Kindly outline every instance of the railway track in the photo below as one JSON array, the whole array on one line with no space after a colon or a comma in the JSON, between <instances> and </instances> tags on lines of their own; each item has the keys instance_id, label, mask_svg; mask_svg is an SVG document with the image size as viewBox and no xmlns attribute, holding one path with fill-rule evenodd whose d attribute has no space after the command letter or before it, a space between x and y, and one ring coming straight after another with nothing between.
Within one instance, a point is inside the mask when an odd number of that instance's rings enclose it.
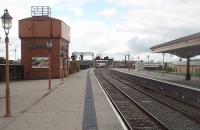
<instances>
[{"instance_id":1,"label":"railway track","mask_svg":"<svg viewBox=\"0 0 200 130\"><path fill-rule=\"evenodd\" d=\"M172 103L172 99L168 100L167 100L162 96L151 91L147 90L144 91L144 88L124 79L119 78L115 76L109 74L109 72L103 69L97 69L99 70L95 70L96 75L99 79L102 85L103 86L104 86L103 82L106 82L117 89L122 92L143 108L147 113L151 115L152 118L154 118L154 121L159 122L163 125L163 127L159 127L157 128L166 129L178 129L182 130L187 129L185 130L194 129L200 129L199 122L199 118L198 114L199 110L185 108L184 104L182 102L182 105L176 105L177 101L173 101L174 105L170 104L169 101L171 101ZM125 107L129 105L124 105L126 110L130 108ZM193 110L192 112L187 110ZM137 120L133 120L134 123ZM154 126L151 128L154 129ZM196 113L196 117L194 113ZM156 124L158 123L154 123L154 125ZM106 86L105 89L107 88ZM139 122L140 123L143 121Z\"/></svg>"},{"instance_id":2,"label":"railway track","mask_svg":"<svg viewBox=\"0 0 200 130\"><path fill-rule=\"evenodd\" d=\"M174 100L174 98L171 98L167 96L163 95L149 89L144 89L144 88L134 84L134 83L128 80L122 79L121 79L118 77L110 74L106 72L108 75L117 80L135 89L152 98L169 107L170 107L175 110L183 114L192 120L200 124L200 109L197 107L186 104L177 100Z\"/></svg>"},{"instance_id":3,"label":"railway track","mask_svg":"<svg viewBox=\"0 0 200 130\"><path fill-rule=\"evenodd\" d=\"M116 87L112 83L99 73L97 71L96 75L104 89L113 103L115 107L120 114L126 125L128 129L133 130L131 129L138 130L136 129L141 130L149 129L156 130L168 130L168 128L161 122L155 117L147 111L139 104L136 102L126 94L120 89Z\"/></svg>"}]
</instances>

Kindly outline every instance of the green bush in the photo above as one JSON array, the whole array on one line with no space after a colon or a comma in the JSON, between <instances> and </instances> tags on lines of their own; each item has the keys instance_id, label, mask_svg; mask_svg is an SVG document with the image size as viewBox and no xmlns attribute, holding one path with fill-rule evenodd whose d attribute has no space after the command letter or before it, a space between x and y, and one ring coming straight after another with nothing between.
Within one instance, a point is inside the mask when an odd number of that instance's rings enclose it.
<instances>
[{"instance_id":1,"label":"green bush","mask_svg":"<svg viewBox=\"0 0 200 130\"><path fill-rule=\"evenodd\" d=\"M200 77L200 73L193 73L192 76L199 77Z\"/></svg>"},{"instance_id":2,"label":"green bush","mask_svg":"<svg viewBox=\"0 0 200 130\"><path fill-rule=\"evenodd\" d=\"M69 74L73 74L74 72L73 66L73 62L70 62L69 69Z\"/></svg>"},{"instance_id":3,"label":"green bush","mask_svg":"<svg viewBox=\"0 0 200 130\"><path fill-rule=\"evenodd\" d=\"M165 70L167 72L172 72L174 70L170 67L166 67Z\"/></svg>"},{"instance_id":4,"label":"green bush","mask_svg":"<svg viewBox=\"0 0 200 130\"><path fill-rule=\"evenodd\" d=\"M75 63L75 68L76 72L79 72L80 70L80 63L78 62Z\"/></svg>"},{"instance_id":5,"label":"green bush","mask_svg":"<svg viewBox=\"0 0 200 130\"><path fill-rule=\"evenodd\" d=\"M77 61L70 61L69 72L71 74L76 73L74 72L79 72L80 70L80 63Z\"/></svg>"}]
</instances>

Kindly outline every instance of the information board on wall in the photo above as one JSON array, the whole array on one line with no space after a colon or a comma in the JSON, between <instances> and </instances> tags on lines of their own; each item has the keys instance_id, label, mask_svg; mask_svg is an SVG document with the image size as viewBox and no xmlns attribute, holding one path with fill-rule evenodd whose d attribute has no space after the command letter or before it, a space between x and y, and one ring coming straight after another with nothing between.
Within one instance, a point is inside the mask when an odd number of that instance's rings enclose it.
<instances>
[{"instance_id":1,"label":"information board on wall","mask_svg":"<svg viewBox=\"0 0 200 130\"><path fill-rule=\"evenodd\" d=\"M48 57L32 57L32 68L40 69L45 68L49 68L48 62L49 64Z\"/></svg>"}]
</instances>

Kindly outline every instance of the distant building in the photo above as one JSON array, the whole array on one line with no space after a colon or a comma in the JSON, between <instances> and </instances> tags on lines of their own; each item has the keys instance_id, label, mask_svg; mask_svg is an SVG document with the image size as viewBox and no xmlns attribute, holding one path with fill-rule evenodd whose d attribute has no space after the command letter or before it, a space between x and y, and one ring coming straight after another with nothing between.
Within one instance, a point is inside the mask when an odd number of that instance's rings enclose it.
<instances>
[{"instance_id":1,"label":"distant building","mask_svg":"<svg viewBox=\"0 0 200 130\"><path fill-rule=\"evenodd\" d=\"M98 68L101 67L110 67L111 66L112 68L113 64L113 60L115 60L113 58L109 58L108 56L103 58L103 59L98 56L98 58L97 56L94 60L94 64L95 62L94 66Z\"/></svg>"},{"instance_id":2,"label":"distant building","mask_svg":"<svg viewBox=\"0 0 200 130\"><path fill-rule=\"evenodd\" d=\"M0 57L0 64L5 64L6 60L5 61L4 57Z\"/></svg>"},{"instance_id":3,"label":"distant building","mask_svg":"<svg viewBox=\"0 0 200 130\"><path fill-rule=\"evenodd\" d=\"M148 62L150 63L146 62L136 62L132 64L132 68L140 71L145 70L149 70L147 69L152 70L161 70L163 66L163 63L161 62Z\"/></svg>"},{"instance_id":4,"label":"distant building","mask_svg":"<svg viewBox=\"0 0 200 130\"><path fill-rule=\"evenodd\" d=\"M20 63L16 62L12 61L14 60L9 60L9 69L10 75L9 73L10 80L19 80L23 79L23 67ZM0 80L1 82L7 80L5 79L6 75L6 71L5 73L6 67L6 59L3 58L5 57L0 57Z\"/></svg>"},{"instance_id":5,"label":"distant building","mask_svg":"<svg viewBox=\"0 0 200 130\"><path fill-rule=\"evenodd\" d=\"M176 62L175 61L173 70L177 73L186 73L186 68L187 64L186 61L182 61L180 62ZM191 74L193 74L200 73L200 60L191 60L190 63L190 70Z\"/></svg>"},{"instance_id":6,"label":"distant building","mask_svg":"<svg viewBox=\"0 0 200 130\"><path fill-rule=\"evenodd\" d=\"M164 66L162 62L136 62L132 64L132 68L138 70L139 67L139 71L146 70L162 70L163 68L163 66L166 71L170 71L169 70L173 72L185 74L186 72L187 63L186 62L188 61L180 61L176 62L166 62L165 61ZM200 73L200 60L191 60L190 63L190 70L191 74L195 74Z\"/></svg>"},{"instance_id":7,"label":"distant building","mask_svg":"<svg viewBox=\"0 0 200 130\"><path fill-rule=\"evenodd\" d=\"M143 71L144 69L144 62L134 62L136 63L132 64L131 68L139 71Z\"/></svg>"}]
</instances>

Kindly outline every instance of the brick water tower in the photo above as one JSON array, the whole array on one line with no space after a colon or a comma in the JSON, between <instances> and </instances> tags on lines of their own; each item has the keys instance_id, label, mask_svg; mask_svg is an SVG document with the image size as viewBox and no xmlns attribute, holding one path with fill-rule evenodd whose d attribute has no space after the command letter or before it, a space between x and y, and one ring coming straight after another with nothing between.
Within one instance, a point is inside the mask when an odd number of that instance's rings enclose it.
<instances>
[{"instance_id":1,"label":"brick water tower","mask_svg":"<svg viewBox=\"0 0 200 130\"><path fill-rule=\"evenodd\" d=\"M68 63L68 50L70 39L70 27L62 21L58 19L52 18L51 17L51 9L47 6L32 6L31 9L31 13L32 17L27 18L19 20L19 37L21 40L21 61L24 68L24 78L27 79L35 79L48 78L49 68L49 54L51 54L50 58L51 64L50 66L51 70L51 74L52 78L60 78L64 75L64 76L68 75L69 64ZM51 40L52 46L51 48L47 47L47 42L50 42Z\"/></svg>"}]
</instances>

